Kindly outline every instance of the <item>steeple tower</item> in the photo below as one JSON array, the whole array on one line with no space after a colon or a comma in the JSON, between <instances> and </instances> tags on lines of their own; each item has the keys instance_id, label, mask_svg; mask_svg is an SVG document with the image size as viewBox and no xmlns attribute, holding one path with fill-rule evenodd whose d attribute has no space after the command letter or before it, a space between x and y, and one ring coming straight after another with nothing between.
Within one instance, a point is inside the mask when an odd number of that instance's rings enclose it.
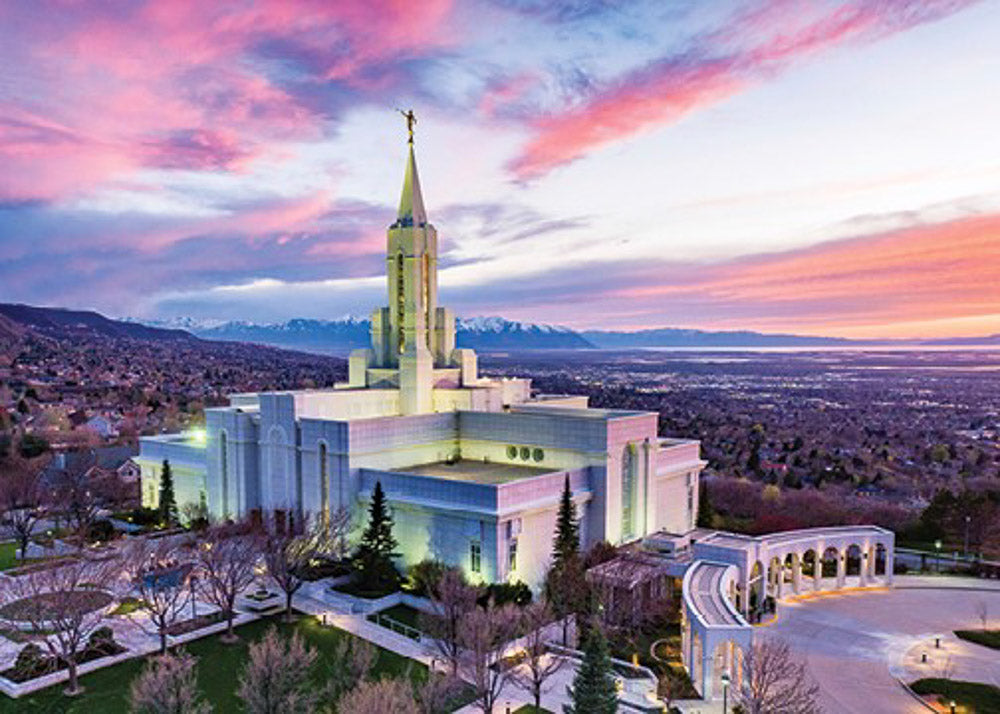
<instances>
[{"instance_id":1,"label":"steeple tower","mask_svg":"<svg viewBox=\"0 0 1000 714\"><path fill-rule=\"evenodd\" d=\"M415 118L411 112L404 112L410 131L407 161L396 220L387 230L386 271L388 306L373 311L371 332L372 350L352 356L350 385L355 386L398 386L400 391L400 410L403 414L433 412L433 390L435 386L435 370L453 369L456 356L454 315L450 311L437 306L437 232L427 217L416 163L412 132ZM473 379L474 367L470 361L475 358L457 356L469 365L461 373Z\"/></svg>"}]
</instances>

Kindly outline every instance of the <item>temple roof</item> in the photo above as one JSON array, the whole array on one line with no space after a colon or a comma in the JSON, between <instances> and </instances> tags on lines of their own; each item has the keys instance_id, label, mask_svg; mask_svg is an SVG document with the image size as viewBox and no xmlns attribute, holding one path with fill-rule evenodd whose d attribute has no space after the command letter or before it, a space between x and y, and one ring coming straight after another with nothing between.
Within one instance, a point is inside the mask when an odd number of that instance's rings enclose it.
<instances>
[{"instance_id":1,"label":"temple roof","mask_svg":"<svg viewBox=\"0 0 1000 714\"><path fill-rule=\"evenodd\" d=\"M397 218L395 225L400 226L423 226L428 223L422 195L412 143L409 147L409 153Z\"/></svg>"}]
</instances>

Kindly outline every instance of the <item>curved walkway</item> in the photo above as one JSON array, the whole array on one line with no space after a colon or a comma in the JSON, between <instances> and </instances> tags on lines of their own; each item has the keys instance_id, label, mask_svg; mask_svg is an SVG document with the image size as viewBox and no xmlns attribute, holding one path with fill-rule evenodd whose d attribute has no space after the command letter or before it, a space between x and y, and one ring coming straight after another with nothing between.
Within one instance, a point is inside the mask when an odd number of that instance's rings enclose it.
<instances>
[{"instance_id":1,"label":"curved walkway","mask_svg":"<svg viewBox=\"0 0 1000 714\"><path fill-rule=\"evenodd\" d=\"M806 661L809 670L820 686L821 704L825 712L869 714L925 714L928 710L901 687L898 680L909 681L928 676L938 676L949 666L955 678L1000 685L1000 659L996 651L959 640L952 634L955 629L976 629L981 627L975 610L977 602L986 599L995 624L1000 620L1000 581L920 576L897 576L895 589L845 592L837 597L811 598L780 603L777 622L757 635L780 637L789 643L795 653ZM943 635L940 649L934 647L935 635ZM928 664L919 663L920 654L928 652Z\"/></svg>"}]
</instances>

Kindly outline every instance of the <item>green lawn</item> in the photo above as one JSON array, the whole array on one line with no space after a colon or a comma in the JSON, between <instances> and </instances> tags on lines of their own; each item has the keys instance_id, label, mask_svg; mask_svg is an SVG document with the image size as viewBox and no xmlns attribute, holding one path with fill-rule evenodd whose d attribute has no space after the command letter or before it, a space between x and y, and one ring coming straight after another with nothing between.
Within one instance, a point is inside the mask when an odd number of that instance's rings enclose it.
<instances>
[{"instance_id":1,"label":"green lawn","mask_svg":"<svg viewBox=\"0 0 1000 714\"><path fill-rule=\"evenodd\" d=\"M980 645L1000 650L1000 630L961 630L955 631L955 635L960 638Z\"/></svg>"},{"instance_id":2,"label":"green lawn","mask_svg":"<svg viewBox=\"0 0 1000 714\"><path fill-rule=\"evenodd\" d=\"M526 704L513 711L513 714L554 714L549 710L544 708L535 708L535 706L531 704Z\"/></svg>"},{"instance_id":3,"label":"green lawn","mask_svg":"<svg viewBox=\"0 0 1000 714\"><path fill-rule=\"evenodd\" d=\"M379 614L389 617L403 624L416 629L420 629L419 617L420 619L420 611L410 606L404 604L400 604L384 610L380 611Z\"/></svg>"},{"instance_id":4,"label":"green lawn","mask_svg":"<svg viewBox=\"0 0 1000 714\"><path fill-rule=\"evenodd\" d=\"M991 685L945 679L932 678L919 680L910 684L913 691L920 695L934 694L939 695L939 702L946 703L954 700L959 706L958 712L973 712L977 714L986 714L1000 712L1000 688Z\"/></svg>"},{"instance_id":5,"label":"green lawn","mask_svg":"<svg viewBox=\"0 0 1000 714\"><path fill-rule=\"evenodd\" d=\"M239 627L237 631L243 640L237 645L226 645L214 636L191 643L185 648L198 659L198 675L201 691L214 706L216 714L238 713L242 711L235 694L238 674L246 657L247 643L260 638L268 627L273 626L286 633L296 630L321 652L316 681L322 681L331 662L329 655L338 639L352 636L333 627L323 627L313 617L303 616L293 624L279 622L277 618L266 618ZM136 659L86 675L80 679L87 691L82 695L71 700L61 696L62 684L15 701L0 694L0 713L92 714L128 711L127 698L130 683L142 666L143 659ZM426 666L385 650L381 650L374 670L381 675L397 676L408 672L414 678L425 678L427 673Z\"/></svg>"},{"instance_id":6,"label":"green lawn","mask_svg":"<svg viewBox=\"0 0 1000 714\"><path fill-rule=\"evenodd\" d=\"M0 571L7 570L16 566L18 562L15 557L17 549L17 543L12 541L10 542L4 542L0 543Z\"/></svg>"}]
</instances>

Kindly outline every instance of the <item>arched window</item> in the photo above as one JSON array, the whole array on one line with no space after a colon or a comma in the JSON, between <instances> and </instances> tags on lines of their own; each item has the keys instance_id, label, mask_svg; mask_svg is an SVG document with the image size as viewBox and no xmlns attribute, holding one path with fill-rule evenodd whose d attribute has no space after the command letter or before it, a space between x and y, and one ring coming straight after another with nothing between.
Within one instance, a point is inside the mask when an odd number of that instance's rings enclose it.
<instances>
[{"instance_id":1,"label":"arched window","mask_svg":"<svg viewBox=\"0 0 1000 714\"><path fill-rule=\"evenodd\" d=\"M329 512L330 508L329 499L328 449L325 442L319 443L318 458L318 466L321 495L321 511L320 515L322 528L325 530L329 527Z\"/></svg>"},{"instance_id":2,"label":"arched window","mask_svg":"<svg viewBox=\"0 0 1000 714\"><path fill-rule=\"evenodd\" d=\"M628 444L624 450L621 469L621 492L622 504L621 517L622 521L621 530L623 540L630 539L634 534L633 514L634 510L635 490L637 475L637 456L634 444Z\"/></svg>"},{"instance_id":3,"label":"arched window","mask_svg":"<svg viewBox=\"0 0 1000 714\"><path fill-rule=\"evenodd\" d=\"M229 475L228 442L228 433L223 429L220 433L220 473L222 516L224 521L230 516L229 504Z\"/></svg>"}]
</instances>

